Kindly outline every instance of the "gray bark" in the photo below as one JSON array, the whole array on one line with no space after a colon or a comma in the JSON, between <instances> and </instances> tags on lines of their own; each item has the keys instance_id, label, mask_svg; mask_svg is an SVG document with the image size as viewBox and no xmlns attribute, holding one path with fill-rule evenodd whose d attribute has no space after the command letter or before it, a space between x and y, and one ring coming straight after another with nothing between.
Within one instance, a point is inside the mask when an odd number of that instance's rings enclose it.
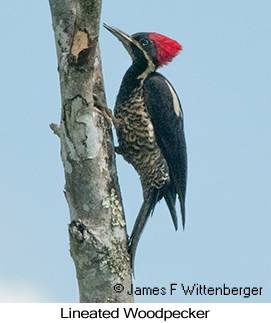
<instances>
[{"instance_id":1,"label":"gray bark","mask_svg":"<svg viewBox=\"0 0 271 323\"><path fill-rule=\"evenodd\" d=\"M65 195L69 206L71 221L69 227L71 255L75 263L80 297L80 302L133 302L133 296L127 294L131 284L131 273L127 248L127 236L120 191L117 178L111 124L94 102L94 96L101 105L105 104L105 98L98 41L100 20L101 0L49 0L51 9L56 46L61 90L62 108L60 125L52 124L51 129L60 137L61 145L61 154L65 175ZM114 288L115 284L122 284L124 292L116 292Z\"/></svg>"}]
</instances>

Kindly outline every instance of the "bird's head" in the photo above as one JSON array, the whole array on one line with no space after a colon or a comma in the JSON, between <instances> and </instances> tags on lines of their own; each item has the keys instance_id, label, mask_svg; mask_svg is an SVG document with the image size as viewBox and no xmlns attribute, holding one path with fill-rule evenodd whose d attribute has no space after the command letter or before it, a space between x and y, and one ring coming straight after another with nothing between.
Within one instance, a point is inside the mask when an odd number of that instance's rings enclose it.
<instances>
[{"instance_id":1,"label":"bird's head","mask_svg":"<svg viewBox=\"0 0 271 323\"><path fill-rule=\"evenodd\" d=\"M129 35L114 27L104 24L104 27L107 29L115 36L119 39L130 55L134 63L142 62L147 60L149 64L148 65L153 67L154 70L168 63L182 50L182 46L176 41L172 39L157 33L152 32L146 33L137 33L130 36Z\"/></svg>"}]
</instances>

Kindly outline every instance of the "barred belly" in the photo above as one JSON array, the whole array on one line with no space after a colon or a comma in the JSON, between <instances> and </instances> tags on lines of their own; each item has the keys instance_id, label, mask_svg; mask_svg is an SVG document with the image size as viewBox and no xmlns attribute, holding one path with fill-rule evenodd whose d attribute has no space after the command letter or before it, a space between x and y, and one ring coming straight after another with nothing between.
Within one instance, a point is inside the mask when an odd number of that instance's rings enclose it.
<instances>
[{"instance_id":1,"label":"barred belly","mask_svg":"<svg viewBox=\"0 0 271 323\"><path fill-rule=\"evenodd\" d=\"M140 176L143 189L144 196L152 186L160 190L169 179L169 173L167 164L157 143L155 137L153 125L152 125L148 111L144 103L143 90L140 91L137 89L126 102L115 107L114 114L117 120L117 125L116 129L119 145L119 150L126 161L132 164Z\"/></svg>"}]
</instances>

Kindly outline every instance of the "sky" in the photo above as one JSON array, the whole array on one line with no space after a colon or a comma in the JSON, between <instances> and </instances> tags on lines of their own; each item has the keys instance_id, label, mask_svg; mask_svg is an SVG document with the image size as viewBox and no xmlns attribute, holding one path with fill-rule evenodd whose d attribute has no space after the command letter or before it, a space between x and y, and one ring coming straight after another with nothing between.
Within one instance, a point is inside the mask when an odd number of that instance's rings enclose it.
<instances>
[{"instance_id":1,"label":"sky","mask_svg":"<svg viewBox=\"0 0 271 323\"><path fill-rule=\"evenodd\" d=\"M143 31L159 32L180 42L184 50L170 63L159 71L171 81L179 96L183 107L188 156L187 219L185 231L175 231L164 201L158 204L144 231L137 250L134 287L164 287L167 291L166 295L135 296L137 302L271 302L271 285L270 281L271 173L270 127L271 121L271 26L270 22L271 2L267 0L254 1L250 0L204 0L172 0L167 2L159 0L104 0L101 20L130 34ZM0 71L1 106L0 151L0 302L78 302L78 292L74 266L69 253L68 227L69 219L68 207L63 194L64 176L60 156L60 142L48 127L51 122L58 123L60 118L60 98L54 38L48 1L27 0L23 2L11 0L0 3L0 19L2 27ZM131 62L124 48L108 31L101 27L100 39L105 87L108 105L112 108L123 76ZM142 195L138 174L121 157L117 157L117 165L126 216L128 232L130 233L142 201ZM221 296L185 295L181 288L195 285L261 288L263 293L245 298L241 296ZM177 284L177 291L169 295L170 284Z\"/></svg>"}]
</instances>

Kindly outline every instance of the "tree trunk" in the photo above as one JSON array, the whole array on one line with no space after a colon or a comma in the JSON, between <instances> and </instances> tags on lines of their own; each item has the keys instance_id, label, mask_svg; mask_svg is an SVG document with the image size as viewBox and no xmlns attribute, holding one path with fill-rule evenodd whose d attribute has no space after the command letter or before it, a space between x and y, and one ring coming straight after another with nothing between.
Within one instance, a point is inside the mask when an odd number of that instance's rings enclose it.
<instances>
[{"instance_id":1,"label":"tree trunk","mask_svg":"<svg viewBox=\"0 0 271 323\"><path fill-rule=\"evenodd\" d=\"M127 294L131 284L131 273L129 256L127 252L127 236L120 191L117 178L111 124L104 116L99 107L105 104L105 98L98 41L100 20L101 0L49 0L51 9L56 46L61 90L62 108L60 125L52 124L51 128L61 139L61 154L65 175L65 195L69 206L71 221L69 226L71 255L75 264L80 296L80 302L133 302L133 296Z\"/></svg>"}]
</instances>

